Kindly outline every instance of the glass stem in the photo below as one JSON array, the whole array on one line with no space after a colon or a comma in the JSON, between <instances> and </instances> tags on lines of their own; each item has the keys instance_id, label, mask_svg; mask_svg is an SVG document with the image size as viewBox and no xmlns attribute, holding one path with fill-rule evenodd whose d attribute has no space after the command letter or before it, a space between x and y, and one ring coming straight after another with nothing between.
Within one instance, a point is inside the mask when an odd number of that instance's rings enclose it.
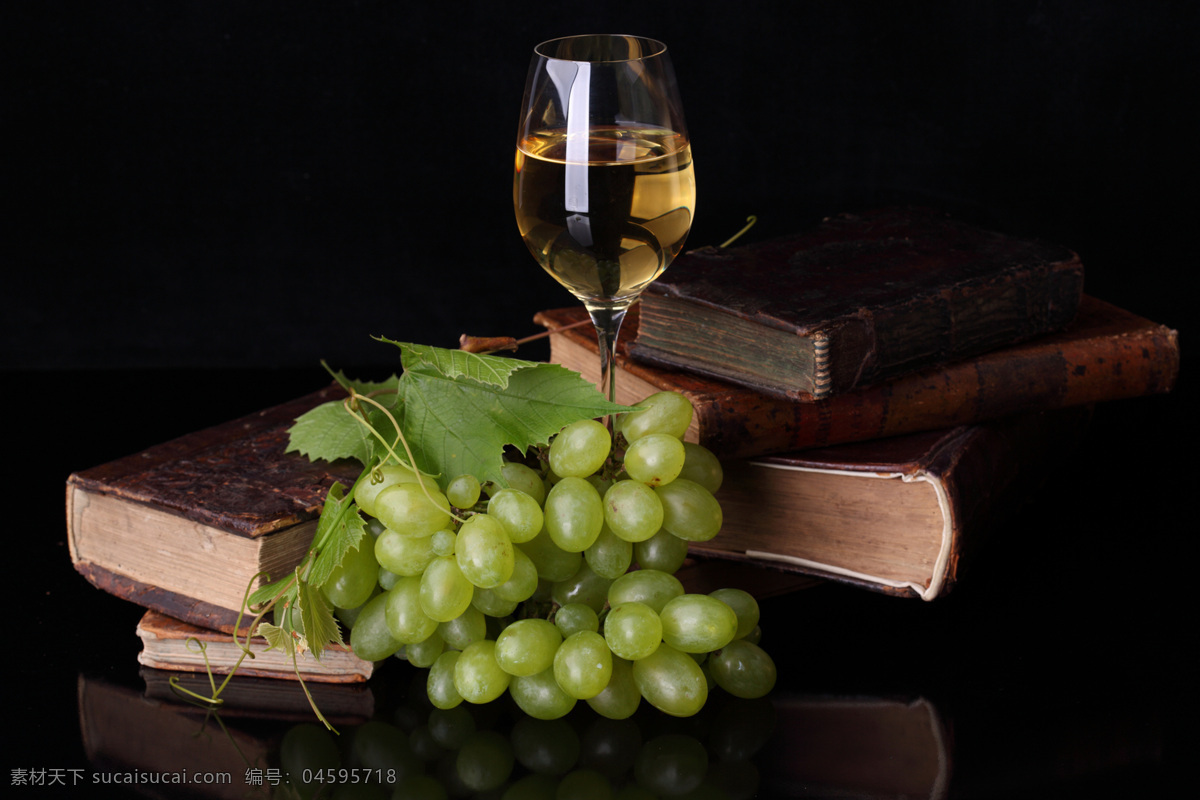
<instances>
[{"instance_id":1,"label":"glass stem","mask_svg":"<svg viewBox=\"0 0 1200 800\"><path fill-rule=\"evenodd\" d=\"M617 307L589 307L588 310L597 333L601 372L600 389L605 392L610 402L616 403L615 379L616 367L616 348L621 325L628 309L628 304ZM613 418L610 414L606 421L610 432L613 433Z\"/></svg>"}]
</instances>

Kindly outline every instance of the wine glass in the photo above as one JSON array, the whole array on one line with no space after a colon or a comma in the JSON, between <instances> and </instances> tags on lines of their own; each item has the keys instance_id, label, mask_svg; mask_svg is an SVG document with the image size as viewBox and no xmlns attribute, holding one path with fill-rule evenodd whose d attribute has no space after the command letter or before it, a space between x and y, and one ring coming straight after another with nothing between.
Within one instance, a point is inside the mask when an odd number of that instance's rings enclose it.
<instances>
[{"instance_id":1,"label":"wine glass","mask_svg":"<svg viewBox=\"0 0 1200 800\"><path fill-rule=\"evenodd\" d=\"M622 35L581 35L546 41L535 48L525 87L514 172L514 205L521 236L540 265L584 303L597 332L601 364L601 385L615 403L614 359L620 327L627 311L645 287L658 277L680 252L692 224L695 185L690 146L672 66L664 43L652 39Z\"/></svg>"}]
</instances>

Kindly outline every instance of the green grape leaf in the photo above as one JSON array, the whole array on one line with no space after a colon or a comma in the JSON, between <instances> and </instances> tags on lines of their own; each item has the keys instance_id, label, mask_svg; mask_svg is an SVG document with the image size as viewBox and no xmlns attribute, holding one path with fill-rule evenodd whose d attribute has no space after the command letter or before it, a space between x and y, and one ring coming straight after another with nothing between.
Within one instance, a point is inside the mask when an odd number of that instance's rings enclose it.
<instances>
[{"instance_id":1,"label":"green grape leaf","mask_svg":"<svg viewBox=\"0 0 1200 800\"><path fill-rule=\"evenodd\" d=\"M297 452L313 461L320 460L332 461L343 458L352 458L364 464L370 459L373 447L373 438L367 429L347 411L341 399L321 404L299 416L289 430L289 443L286 452Z\"/></svg>"},{"instance_id":2,"label":"green grape leaf","mask_svg":"<svg viewBox=\"0 0 1200 800\"><path fill-rule=\"evenodd\" d=\"M351 379L341 370L334 371L323 361L322 364L338 384L350 394L351 390L359 394L384 394L395 391L398 376L394 375L384 381L378 382L364 381Z\"/></svg>"},{"instance_id":3,"label":"green grape leaf","mask_svg":"<svg viewBox=\"0 0 1200 800\"><path fill-rule=\"evenodd\" d=\"M502 371L506 378L503 385L466 378L459 372L449 376L427 361L406 369L399 386L403 414L399 422L420 469L439 476L443 487L460 474L473 474L481 481L493 481L502 486L508 485L501 473L504 447L510 445L523 452L531 446L544 444L563 427L572 422L630 410L626 407L610 403L597 389L578 374L560 366L489 357L494 361L512 362L520 366Z\"/></svg>"},{"instance_id":4,"label":"green grape leaf","mask_svg":"<svg viewBox=\"0 0 1200 800\"><path fill-rule=\"evenodd\" d=\"M317 588L325 583L348 549L358 547L366 532L366 525L351 497L340 483L335 483L327 494L314 537L314 543L317 553L302 584Z\"/></svg>"},{"instance_id":5,"label":"green grape leaf","mask_svg":"<svg viewBox=\"0 0 1200 800\"><path fill-rule=\"evenodd\" d=\"M283 628L270 623L262 622L257 626L256 633L264 637L268 644L267 650L278 648L290 655L294 654L295 643L290 633Z\"/></svg>"},{"instance_id":6,"label":"green grape leaf","mask_svg":"<svg viewBox=\"0 0 1200 800\"><path fill-rule=\"evenodd\" d=\"M246 602L247 609L256 610L263 605L274 599L287 587L290 582L290 574L289 577L282 580L264 584L249 595Z\"/></svg>"},{"instance_id":7,"label":"green grape leaf","mask_svg":"<svg viewBox=\"0 0 1200 800\"><path fill-rule=\"evenodd\" d=\"M339 627L330 606L319 589L306 582L300 582L299 587L298 602L304 633L304 641L315 658L319 660L327 644L343 644Z\"/></svg>"},{"instance_id":8,"label":"green grape leaf","mask_svg":"<svg viewBox=\"0 0 1200 800\"><path fill-rule=\"evenodd\" d=\"M406 372L428 366L448 379L466 378L473 381L503 388L507 386L510 376L516 371L535 366L533 362L495 356L394 341L380 336L379 339L397 346L401 351L401 362Z\"/></svg>"}]
</instances>

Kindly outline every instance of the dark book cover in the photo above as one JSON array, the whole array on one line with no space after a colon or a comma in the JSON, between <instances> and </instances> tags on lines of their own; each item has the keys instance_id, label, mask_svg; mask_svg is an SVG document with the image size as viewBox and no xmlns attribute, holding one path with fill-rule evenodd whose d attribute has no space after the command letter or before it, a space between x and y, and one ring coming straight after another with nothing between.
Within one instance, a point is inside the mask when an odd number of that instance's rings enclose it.
<instances>
[{"instance_id":1,"label":"dark book cover","mask_svg":"<svg viewBox=\"0 0 1200 800\"><path fill-rule=\"evenodd\" d=\"M1074 318L1082 297L1084 269L1077 255L1064 247L987 231L927 209L892 208L859 215L846 214L828 218L812 231L742 247L698 249L683 256L642 294L640 326L628 349L634 360L686 369L792 398L824 398L924 368L978 355L1066 327Z\"/></svg>"}]
</instances>

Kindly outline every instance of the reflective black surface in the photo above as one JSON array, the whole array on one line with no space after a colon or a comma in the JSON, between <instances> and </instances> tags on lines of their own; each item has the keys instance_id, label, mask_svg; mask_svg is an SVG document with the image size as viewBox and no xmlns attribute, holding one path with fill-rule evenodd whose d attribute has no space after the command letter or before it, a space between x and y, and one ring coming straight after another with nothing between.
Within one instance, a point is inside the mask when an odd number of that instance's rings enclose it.
<instances>
[{"instance_id":1,"label":"reflective black surface","mask_svg":"<svg viewBox=\"0 0 1200 800\"><path fill-rule=\"evenodd\" d=\"M768 708L752 705L743 716L715 701L698 720L680 722L642 713L637 729L644 743L665 732L684 733L704 746L711 782L758 786L758 796L901 796L998 797L1152 797L1164 788L1177 755L1182 648L1191 625L1181 560L1189 523L1178 519L1194 470L1172 458L1193 431L1183 388L1172 396L1123 401L1099 407L1087 441L988 547L958 587L946 599L924 604L831 584L763 601L763 644L777 660L781 681ZM138 668L137 608L93 588L72 569L65 544L62 491L68 473L308 391L324 381L318 372L190 372L6 374L6 397L39 396L41 411L28 417L33 446L10 482L9 567L13 600L6 671L7 725L17 734L5 757L11 783L35 775L80 781L71 795L120 796L120 790L90 784L132 771L226 769L243 797L246 757L266 771L280 768L279 744L292 727L312 720L300 702L266 711L230 708L209 719L163 692L161 677ZM366 689L333 691L344 746L367 715L397 728L416 751L427 755L429 707L409 689L419 672L397 661L377 675ZM496 731L515 751L520 716L500 705L471 711L476 728ZM571 716L571 728L583 743L598 718L583 709ZM142 786L132 796L185 796L179 789ZM609 751L581 748L577 766L593 764ZM22 796L48 790L21 786ZM437 776L433 757L422 768Z\"/></svg>"}]
</instances>

